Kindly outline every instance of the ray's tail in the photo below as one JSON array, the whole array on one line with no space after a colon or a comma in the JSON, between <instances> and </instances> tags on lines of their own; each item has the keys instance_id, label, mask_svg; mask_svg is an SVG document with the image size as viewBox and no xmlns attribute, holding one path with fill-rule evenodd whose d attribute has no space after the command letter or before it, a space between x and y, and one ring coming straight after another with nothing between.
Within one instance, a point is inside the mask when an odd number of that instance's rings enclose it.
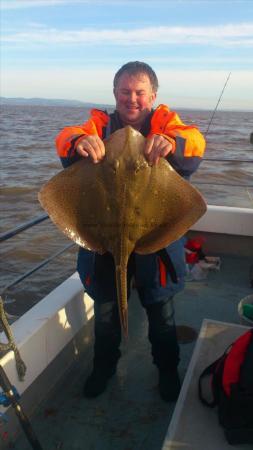
<instances>
[{"instance_id":1,"label":"ray's tail","mask_svg":"<svg viewBox=\"0 0 253 450\"><path fill-rule=\"evenodd\" d=\"M126 243L122 238L121 243L116 249L114 256L115 263L117 296L119 313L120 318L121 326L123 333L126 338L128 337L128 303L127 280L127 273L129 256L134 249L130 242Z\"/></svg>"},{"instance_id":2,"label":"ray's tail","mask_svg":"<svg viewBox=\"0 0 253 450\"><path fill-rule=\"evenodd\" d=\"M117 294L119 313L121 325L123 333L126 338L128 337L128 313L127 290L127 267L128 257L127 259L124 263L116 264L116 280Z\"/></svg>"}]
</instances>

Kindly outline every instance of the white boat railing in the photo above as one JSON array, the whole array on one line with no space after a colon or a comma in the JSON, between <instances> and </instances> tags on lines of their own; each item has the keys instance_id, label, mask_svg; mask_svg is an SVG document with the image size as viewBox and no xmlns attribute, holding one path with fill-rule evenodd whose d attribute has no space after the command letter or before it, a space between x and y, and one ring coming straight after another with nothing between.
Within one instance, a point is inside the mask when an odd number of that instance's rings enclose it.
<instances>
[{"instance_id":1,"label":"white boat railing","mask_svg":"<svg viewBox=\"0 0 253 450\"><path fill-rule=\"evenodd\" d=\"M253 209L247 208L224 206L208 205L206 213L201 218L198 222L191 227L191 230L232 235L249 236L253 236Z\"/></svg>"}]
</instances>

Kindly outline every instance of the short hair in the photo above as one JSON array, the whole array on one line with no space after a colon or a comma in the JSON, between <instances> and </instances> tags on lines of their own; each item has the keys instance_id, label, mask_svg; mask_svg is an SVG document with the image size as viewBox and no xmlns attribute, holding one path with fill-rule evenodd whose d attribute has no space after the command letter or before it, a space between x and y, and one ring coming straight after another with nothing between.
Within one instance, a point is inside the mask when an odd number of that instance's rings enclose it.
<instances>
[{"instance_id":1,"label":"short hair","mask_svg":"<svg viewBox=\"0 0 253 450\"><path fill-rule=\"evenodd\" d=\"M143 62L135 61L133 62L129 62L123 65L117 72L114 77L113 83L114 89L116 88L120 78L123 73L126 73L130 75L134 75L141 74L141 73L146 74L149 78L152 88L153 92L157 92L158 88L158 79L155 72L154 71L149 65Z\"/></svg>"}]
</instances>

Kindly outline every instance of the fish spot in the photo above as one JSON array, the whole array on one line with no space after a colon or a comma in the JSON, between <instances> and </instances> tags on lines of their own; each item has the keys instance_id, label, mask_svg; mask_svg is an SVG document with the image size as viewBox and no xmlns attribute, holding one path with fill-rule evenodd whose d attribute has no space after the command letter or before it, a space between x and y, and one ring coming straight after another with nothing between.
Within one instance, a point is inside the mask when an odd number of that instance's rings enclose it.
<instances>
[{"instance_id":1,"label":"fish spot","mask_svg":"<svg viewBox=\"0 0 253 450\"><path fill-rule=\"evenodd\" d=\"M116 173L119 168L120 164L118 159L115 159L113 162L112 168L113 168L114 173Z\"/></svg>"},{"instance_id":2,"label":"fish spot","mask_svg":"<svg viewBox=\"0 0 253 450\"><path fill-rule=\"evenodd\" d=\"M148 164L145 160L141 159L137 159L134 163L134 164L129 167L131 168L129 169L134 170L135 173L137 173L141 170L146 168L150 166Z\"/></svg>"}]
</instances>

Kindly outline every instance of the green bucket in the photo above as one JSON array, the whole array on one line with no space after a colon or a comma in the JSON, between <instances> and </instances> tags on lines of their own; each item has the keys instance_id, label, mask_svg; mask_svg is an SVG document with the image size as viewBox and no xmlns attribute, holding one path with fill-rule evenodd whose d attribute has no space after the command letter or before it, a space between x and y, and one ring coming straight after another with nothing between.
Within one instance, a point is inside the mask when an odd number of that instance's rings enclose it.
<instances>
[{"instance_id":1,"label":"green bucket","mask_svg":"<svg viewBox=\"0 0 253 450\"><path fill-rule=\"evenodd\" d=\"M238 307L238 313L240 317L240 324L245 325L253 327L253 294L252 294L245 297L239 302Z\"/></svg>"}]
</instances>

